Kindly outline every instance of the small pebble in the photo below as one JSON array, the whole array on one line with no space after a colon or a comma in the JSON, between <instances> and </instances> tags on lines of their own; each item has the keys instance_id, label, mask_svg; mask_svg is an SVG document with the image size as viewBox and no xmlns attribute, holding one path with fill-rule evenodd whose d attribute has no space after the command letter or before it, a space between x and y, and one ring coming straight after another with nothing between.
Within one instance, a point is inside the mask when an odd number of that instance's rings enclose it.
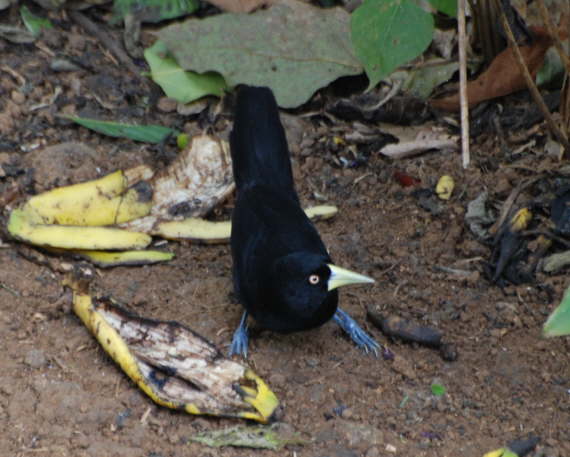
<instances>
[{"instance_id":1,"label":"small pebble","mask_svg":"<svg viewBox=\"0 0 570 457\"><path fill-rule=\"evenodd\" d=\"M18 105L22 105L26 100L26 98L24 94L18 91L15 91L15 90L11 92L11 97L12 101Z\"/></svg>"},{"instance_id":2,"label":"small pebble","mask_svg":"<svg viewBox=\"0 0 570 457\"><path fill-rule=\"evenodd\" d=\"M60 58L55 58L50 63L50 69L56 72L69 72L81 70L81 67L69 60Z\"/></svg>"},{"instance_id":3,"label":"small pebble","mask_svg":"<svg viewBox=\"0 0 570 457\"><path fill-rule=\"evenodd\" d=\"M183 116L197 115L205 109L206 109L209 103L205 100L199 100L194 102L186 104L178 103L176 109L177 113Z\"/></svg>"},{"instance_id":4,"label":"small pebble","mask_svg":"<svg viewBox=\"0 0 570 457\"><path fill-rule=\"evenodd\" d=\"M387 444L385 449L386 451L391 453L395 453L397 452L397 448L394 446L390 444Z\"/></svg>"},{"instance_id":5,"label":"small pebble","mask_svg":"<svg viewBox=\"0 0 570 457\"><path fill-rule=\"evenodd\" d=\"M415 370L411 362L401 356L396 356L392 364L392 368L398 373L412 380L417 378Z\"/></svg>"},{"instance_id":6,"label":"small pebble","mask_svg":"<svg viewBox=\"0 0 570 457\"><path fill-rule=\"evenodd\" d=\"M276 373L270 376L268 380L270 385L273 386L282 386L286 384L286 382L285 378L282 374Z\"/></svg>"},{"instance_id":7,"label":"small pebble","mask_svg":"<svg viewBox=\"0 0 570 457\"><path fill-rule=\"evenodd\" d=\"M444 343L440 348L440 354L443 360L446 361L451 362L455 362L458 358L458 353L457 348L454 344L450 343Z\"/></svg>"},{"instance_id":8,"label":"small pebble","mask_svg":"<svg viewBox=\"0 0 570 457\"><path fill-rule=\"evenodd\" d=\"M315 358L308 358L306 361L307 366L314 368L318 366L319 364L319 360Z\"/></svg>"},{"instance_id":9,"label":"small pebble","mask_svg":"<svg viewBox=\"0 0 570 457\"><path fill-rule=\"evenodd\" d=\"M379 457L381 456L380 451L378 448L379 447L374 446L374 447L369 448L365 455L365 457Z\"/></svg>"},{"instance_id":10,"label":"small pebble","mask_svg":"<svg viewBox=\"0 0 570 457\"><path fill-rule=\"evenodd\" d=\"M167 97L162 97L158 100L157 105L157 109L160 111L167 113L173 112L176 110L178 102L175 100L171 98Z\"/></svg>"},{"instance_id":11,"label":"small pebble","mask_svg":"<svg viewBox=\"0 0 570 457\"><path fill-rule=\"evenodd\" d=\"M78 51L83 51L85 48L86 44L86 40L82 35L75 33L71 33L69 34L68 35L68 44L71 49Z\"/></svg>"}]
</instances>

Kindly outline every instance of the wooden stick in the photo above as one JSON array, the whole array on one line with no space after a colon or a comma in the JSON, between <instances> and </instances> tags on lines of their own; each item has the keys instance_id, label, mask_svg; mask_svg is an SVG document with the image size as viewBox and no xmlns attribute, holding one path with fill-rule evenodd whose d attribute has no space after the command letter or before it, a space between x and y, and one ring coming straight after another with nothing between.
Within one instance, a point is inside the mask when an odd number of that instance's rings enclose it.
<instances>
[{"instance_id":1,"label":"wooden stick","mask_svg":"<svg viewBox=\"0 0 570 457\"><path fill-rule=\"evenodd\" d=\"M469 118L467 94L467 77L466 54L466 49L467 45L466 40L465 3L465 0L458 0L458 6L459 54L460 88L461 129L462 151L462 160L463 168L467 168L470 162L469 137Z\"/></svg>"}]
</instances>

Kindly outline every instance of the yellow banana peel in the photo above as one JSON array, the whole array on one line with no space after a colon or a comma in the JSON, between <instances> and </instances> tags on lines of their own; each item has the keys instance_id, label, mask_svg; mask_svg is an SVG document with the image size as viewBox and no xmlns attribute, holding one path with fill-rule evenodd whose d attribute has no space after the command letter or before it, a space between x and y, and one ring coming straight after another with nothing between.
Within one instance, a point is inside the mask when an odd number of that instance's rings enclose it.
<instances>
[{"instance_id":1,"label":"yellow banana peel","mask_svg":"<svg viewBox=\"0 0 570 457\"><path fill-rule=\"evenodd\" d=\"M126 188L126 181L122 171L117 171L100 179L58 188L40 194L29 199L22 209L27 213L36 215L45 224L80 225L108 225L108 215L100 211L107 202L120 195ZM100 223L102 219L105 223Z\"/></svg>"},{"instance_id":2,"label":"yellow banana peel","mask_svg":"<svg viewBox=\"0 0 570 457\"><path fill-rule=\"evenodd\" d=\"M94 299L88 294L86 283L75 279L65 281L73 289L73 307L75 312L111 357L132 380L157 404L174 409L183 410L191 414L203 414L251 419L266 424L278 406L278 399L261 378L248 368L235 361L225 358L215 346L190 329L176 322L156 321L139 317L123 309L108 299Z\"/></svg>"},{"instance_id":3,"label":"yellow banana peel","mask_svg":"<svg viewBox=\"0 0 570 457\"><path fill-rule=\"evenodd\" d=\"M153 174L151 168L140 166L124 171L117 171L99 179L54 189L30 198L21 208L13 210L9 218L8 231L17 239L46 248L58 248L70 250L72 254L80 255L103 267L109 267L122 264L142 264L168 260L172 258L170 254L148 251L144 253L107 253L94 251L139 250L149 246L152 234L168 239L184 239L207 244L228 243L231 233L231 221L214 222L199 218L228 195L234 188L231 172L231 164L227 144L217 139L204 135L193 138L191 144L169 168L149 181ZM316 206L306 210L308 217L317 220L327 219L335 215L338 209L333 206Z\"/></svg>"},{"instance_id":4,"label":"yellow banana peel","mask_svg":"<svg viewBox=\"0 0 570 457\"><path fill-rule=\"evenodd\" d=\"M152 233L167 239L184 239L209 244L228 243L231 233L231 221L214 222L199 218L188 218L180 221L171 221L158 223L156 227L153 229Z\"/></svg>"},{"instance_id":5,"label":"yellow banana peel","mask_svg":"<svg viewBox=\"0 0 570 457\"><path fill-rule=\"evenodd\" d=\"M206 244L228 243L231 235L231 221L209 221L199 218L187 218L180 221L169 221L157 223L150 231L150 233L168 239L183 239ZM322 205L312 207L305 209L305 212L310 219L315 220L324 220L329 219L335 215L338 211L337 207L333 206Z\"/></svg>"},{"instance_id":6,"label":"yellow banana peel","mask_svg":"<svg viewBox=\"0 0 570 457\"><path fill-rule=\"evenodd\" d=\"M142 249L149 245L152 237L143 233L133 232L111 227L87 227L43 224L37 222L37 217L34 221L34 215L21 209L16 209L11 212L8 223L8 231L15 238L39 246L69 249L108 250L119 250Z\"/></svg>"},{"instance_id":7,"label":"yellow banana peel","mask_svg":"<svg viewBox=\"0 0 570 457\"><path fill-rule=\"evenodd\" d=\"M102 268L107 268L119 266L133 266L148 265L160 262L168 261L174 258L174 253L154 250L111 251L84 250L78 249L66 250L68 249L55 249L47 248L48 251L59 254L70 254L88 260L95 265Z\"/></svg>"},{"instance_id":8,"label":"yellow banana peel","mask_svg":"<svg viewBox=\"0 0 570 457\"><path fill-rule=\"evenodd\" d=\"M152 189L147 182L141 181L133 187L127 190L127 185L129 181L123 172L119 170L99 179L69 186L60 187L33 197L24 205L23 210L32 215L36 215L45 224L52 224L76 226L103 226L121 223L145 216L150 213L152 205Z\"/></svg>"},{"instance_id":9,"label":"yellow banana peel","mask_svg":"<svg viewBox=\"0 0 570 457\"><path fill-rule=\"evenodd\" d=\"M152 206L152 188L149 183L143 180L152 177L152 171L145 165L125 171L117 171L101 178L83 183L57 188L30 198L22 207L11 212L8 223L8 232L17 239L42 247L81 250L130 250L143 249L151 243L151 237L147 234L108 226L143 217L149 214ZM96 263L108 266L122 262L141 264L167 260L172 257L164 253L158 255L152 251L146 254L96 254L92 252L78 253L89 258L93 258Z\"/></svg>"}]
</instances>

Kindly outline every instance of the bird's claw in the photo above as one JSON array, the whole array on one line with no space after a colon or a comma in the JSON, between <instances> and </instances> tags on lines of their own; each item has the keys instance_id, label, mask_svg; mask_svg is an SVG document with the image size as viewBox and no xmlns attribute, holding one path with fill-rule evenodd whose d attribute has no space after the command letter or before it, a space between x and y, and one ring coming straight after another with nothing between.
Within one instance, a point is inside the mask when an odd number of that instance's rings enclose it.
<instances>
[{"instance_id":1,"label":"bird's claw","mask_svg":"<svg viewBox=\"0 0 570 457\"><path fill-rule=\"evenodd\" d=\"M358 325L355 320L351 318L348 314L339 308L338 308L333 318L336 323L346 332L355 343L359 347L367 353L372 352L378 358L378 351L381 346Z\"/></svg>"},{"instance_id":2,"label":"bird's claw","mask_svg":"<svg viewBox=\"0 0 570 457\"><path fill-rule=\"evenodd\" d=\"M238 327L235 331L233 335L229 353L230 357L234 355L242 356L247 359L248 345L248 339L247 320L247 312L244 312L242 318Z\"/></svg>"}]
</instances>

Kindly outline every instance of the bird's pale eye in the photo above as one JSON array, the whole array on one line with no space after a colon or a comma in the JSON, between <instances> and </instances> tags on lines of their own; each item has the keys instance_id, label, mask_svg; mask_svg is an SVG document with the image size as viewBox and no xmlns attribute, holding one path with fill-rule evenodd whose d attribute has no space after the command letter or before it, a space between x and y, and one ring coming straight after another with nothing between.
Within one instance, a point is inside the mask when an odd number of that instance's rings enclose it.
<instances>
[{"instance_id":1,"label":"bird's pale eye","mask_svg":"<svg viewBox=\"0 0 570 457\"><path fill-rule=\"evenodd\" d=\"M309 276L309 283L313 285L315 285L319 283L320 281L320 276L316 274L313 274Z\"/></svg>"}]
</instances>

